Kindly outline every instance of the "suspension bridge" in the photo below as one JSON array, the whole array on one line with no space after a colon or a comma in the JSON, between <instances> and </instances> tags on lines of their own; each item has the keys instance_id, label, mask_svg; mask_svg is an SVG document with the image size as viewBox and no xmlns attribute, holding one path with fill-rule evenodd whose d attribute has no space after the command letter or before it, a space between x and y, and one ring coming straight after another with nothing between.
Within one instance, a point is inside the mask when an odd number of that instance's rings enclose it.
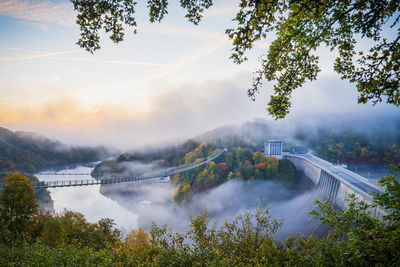
<instances>
[{"instance_id":1,"label":"suspension bridge","mask_svg":"<svg viewBox=\"0 0 400 267\"><path fill-rule=\"evenodd\" d=\"M226 147L225 149L221 149L221 151L210 156L204 159L203 161L195 163L191 163L165 169L156 170L149 173L137 176L129 177L114 177L102 179L93 179L95 178L76 180L68 180L46 181L32 182L33 189L67 187L110 184L130 182L146 180L154 179L158 178L160 182L169 182L169 176L179 173L191 170L195 168L206 164L223 154L227 151ZM44 172L39 175L47 175L51 176L55 175L66 176L90 176L91 178L91 173L56 173ZM30 173L21 173L24 175L33 175ZM4 188L4 184L0 184L0 188Z\"/></svg>"}]
</instances>

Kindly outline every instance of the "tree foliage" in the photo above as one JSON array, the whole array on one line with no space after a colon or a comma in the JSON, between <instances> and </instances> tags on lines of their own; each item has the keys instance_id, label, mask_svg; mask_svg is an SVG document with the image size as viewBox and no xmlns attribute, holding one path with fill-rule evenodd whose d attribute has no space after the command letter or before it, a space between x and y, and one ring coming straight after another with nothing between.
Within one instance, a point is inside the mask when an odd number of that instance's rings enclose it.
<instances>
[{"instance_id":1,"label":"tree foliage","mask_svg":"<svg viewBox=\"0 0 400 267\"><path fill-rule=\"evenodd\" d=\"M376 196L375 200L377 204L385 208L390 213L385 217L391 224L400 225L400 184L399 180L400 176L400 163L398 164L391 164L391 168L389 170L389 175L382 177L379 181L379 185L383 187L384 189L383 193Z\"/></svg>"},{"instance_id":2,"label":"tree foliage","mask_svg":"<svg viewBox=\"0 0 400 267\"><path fill-rule=\"evenodd\" d=\"M32 186L29 182L29 179L18 172L12 175L7 175L5 186L1 191L0 200L0 221L12 232L22 232L27 231L33 222L33 219L38 213L35 194Z\"/></svg>"},{"instance_id":3,"label":"tree foliage","mask_svg":"<svg viewBox=\"0 0 400 267\"><path fill-rule=\"evenodd\" d=\"M294 166L288 160L279 160L275 157L266 157L260 149L261 146L256 146L252 139L232 135L221 137L209 142L195 142L190 140L176 147L163 150L151 151L148 153L125 153L119 156L115 159L105 161L97 165L92 173L99 177L110 175L119 175L122 177L129 177L129 175L140 175L140 173L133 173L132 168L128 168L129 164L120 164L129 161L135 161L146 162L157 161L158 167L172 167L189 164L202 162L209 156L219 152L219 147L227 147L228 151L223 155L204 165L185 172L174 175L171 180L176 187L172 195L172 200L179 202L189 201L194 194L206 191L223 183L234 178L246 180L263 179L277 179L289 188L293 185L296 175Z\"/></svg>"},{"instance_id":4,"label":"tree foliage","mask_svg":"<svg viewBox=\"0 0 400 267\"><path fill-rule=\"evenodd\" d=\"M261 66L254 80L252 88L247 91L252 100L260 89L264 77L268 81L276 81L274 88L274 94L271 98L268 109L269 113L276 118L283 118L288 114L291 103L290 98L293 91L303 85L307 80L311 81L316 79L319 71L319 57L315 51L322 45L338 52L334 67L335 71L340 74L341 78L356 84L360 93L358 103L365 103L371 100L374 104L383 100L396 106L400 105L399 82L400 66L399 60L400 54L400 32L398 26L400 5L398 1L382 1L378 0L362 1L358 0L350 1L345 0L339 1L282 1L270 0L266 1L248 0L241 0L240 10L236 16L237 28L226 30L234 43L234 52L232 57L235 62L240 63L246 60L245 52L253 47L254 43L259 40L264 40L273 35L277 36L271 43L267 53L260 58ZM398 32L389 37L385 36L384 31L387 26ZM362 39L368 39L370 44L366 48L356 44Z\"/></svg>"},{"instance_id":5,"label":"tree foliage","mask_svg":"<svg viewBox=\"0 0 400 267\"><path fill-rule=\"evenodd\" d=\"M332 131L331 129L327 129L320 127L315 132L311 132L300 130L297 132L295 137L300 141L305 143L308 147L315 151L318 156L326 159L332 162L342 162L351 163L366 162L391 163L399 161L400 157L400 151L396 148L400 143L398 129L391 131L389 129L385 129L385 131L370 131L364 130L361 132L350 130Z\"/></svg>"},{"instance_id":6,"label":"tree foliage","mask_svg":"<svg viewBox=\"0 0 400 267\"><path fill-rule=\"evenodd\" d=\"M203 166L201 166L189 171L175 175L173 179L174 183L177 187L173 194L173 200L179 202L190 200L192 193L197 193L206 191L225 182L234 178L247 180L262 179L277 179L289 188L293 184L296 174L294 166L288 160L279 160L275 157L267 157L260 151L254 151L251 147L243 143L246 147L235 147L229 142L225 144L232 148L223 156L221 156ZM176 164L196 162L200 162L208 156L215 153L215 145L203 142L192 150L187 152Z\"/></svg>"},{"instance_id":7,"label":"tree foliage","mask_svg":"<svg viewBox=\"0 0 400 267\"><path fill-rule=\"evenodd\" d=\"M274 92L268 104L268 112L277 119L283 118L290 112L292 91L315 79L320 71L317 49L323 45L338 53L333 69L343 78L355 84L359 92L358 103L365 103L371 100L373 104L384 101L396 106L400 105L399 81L400 71L400 30L398 26L400 19L400 3L395 0L351 0L329 1L303 0L299 1L279 0L241 0L238 12L233 20L237 23L236 28L225 30L233 43L233 52L231 57L235 63L240 64L246 60L246 52L252 49L257 41L269 42L272 36L274 38L265 54L260 56L261 67L257 71L252 86L248 91L249 96L253 101L262 86L263 80L275 81ZM107 32L111 32L110 38L115 42L123 41L123 24L133 26L136 34L136 22L134 16L136 2L131 0L105 1L82 1L72 0L78 13L77 22L81 28L81 38L77 44L92 53L99 48L99 30L103 28ZM213 5L213 0L180 0L180 5L187 11L186 18L196 25L200 22L204 11ZM168 0L148 0L149 18L150 22L160 22L167 13ZM360 40L369 40L363 45L359 45Z\"/></svg>"},{"instance_id":8,"label":"tree foliage","mask_svg":"<svg viewBox=\"0 0 400 267\"><path fill-rule=\"evenodd\" d=\"M321 201L317 202L318 208L312 213L324 223L331 225L331 232L327 237L319 238L313 235L307 236L300 234L290 236L283 242L276 240L273 236L283 223L271 216L269 207L251 212L244 212L231 221L222 223L208 221L206 210L202 215L192 217L187 232L175 233L168 229L166 225L160 226L153 223L150 234L139 228L130 232L124 241L118 240L119 234L111 220L103 219L96 223L88 223L81 214L68 211L58 215L42 214L34 218L44 227L38 227L40 233L27 239L23 235L15 236L19 242L10 242L0 239L0 266L7 266L399 266L400 258L400 227L398 219L399 201L398 196L400 189L397 182L400 164L396 164L391 175L381 180L386 186L383 198L375 198L376 204L381 205L390 212L382 221L372 217L369 211L371 206L359 200L353 195L349 195L348 210L337 210L328 204ZM5 236L2 231L0 237Z\"/></svg>"},{"instance_id":9,"label":"tree foliage","mask_svg":"<svg viewBox=\"0 0 400 267\"><path fill-rule=\"evenodd\" d=\"M150 237L149 233L145 232L142 228L138 228L131 231L128 235L125 240L126 243L135 248L142 249L145 247L150 245Z\"/></svg>"},{"instance_id":10,"label":"tree foliage","mask_svg":"<svg viewBox=\"0 0 400 267\"><path fill-rule=\"evenodd\" d=\"M383 189L383 193L374 197L374 204L372 205L360 200L354 194L348 195L348 209L344 210L337 210L327 203L321 200L316 201L318 208L311 213L316 217L320 219L322 223L331 225L332 231L329 236L335 244L343 244L347 250L345 258L345 264L352 266L366 266L370 265L381 266L398 266L400 259L400 221L399 219L400 201L399 197L400 191L398 180L400 176L399 170L400 166L400 162L392 166L391 175L381 178L380 183L385 186ZM380 220L372 216L371 211L377 204L382 207L389 213Z\"/></svg>"},{"instance_id":11,"label":"tree foliage","mask_svg":"<svg viewBox=\"0 0 400 267\"><path fill-rule=\"evenodd\" d=\"M76 23L80 26L81 33L81 37L77 43L81 47L92 53L100 48L100 30L104 29L105 32L110 33L110 39L116 44L124 39L124 25L135 28L133 32L135 35L137 31L137 23L135 17L135 7L138 2L131 0L112 0L90 1L71 0L78 14ZM203 11L213 5L213 0L180 0L181 7L187 11L185 17L192 23L196 25L201 21ZM147 7L149 10L149 19L152 23L161 21L167 13L168 0L147 0Z\"/></svg>"},{"instance_id":12,"label":"tree foliage","mask_svg":"<svg viewBox=\"0 0 400 267\"><path fill-rule=\"evenodd\" d=\"M99 160L106 157L105 156L110 153L104 148L76 147L70 147L57 141L49 139L34 133L18 131L14 132L0 126L0 174L6 172L14 172L17 170L25 172L33 173L45 168L58 167L65 165L87 162L91 162Z\"/></svg>"}]
</instances>

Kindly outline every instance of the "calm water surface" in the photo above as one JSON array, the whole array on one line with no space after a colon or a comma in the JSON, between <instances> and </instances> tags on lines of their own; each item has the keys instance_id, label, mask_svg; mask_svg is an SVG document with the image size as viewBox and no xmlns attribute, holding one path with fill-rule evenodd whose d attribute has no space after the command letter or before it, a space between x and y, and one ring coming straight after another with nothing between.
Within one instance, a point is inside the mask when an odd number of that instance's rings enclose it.
<instances>
[{"instance_id":1,"label":"calm water surface","mask_svg":"<svg viewBox=\"0 0 400 267\"><path fill-rule=\"evenodd\" d=\"M99 191L101 185L91 185L89 186L54 188L50 188L48 189L54 202L54 208L56 212L61 212L65 209L79 212L85 215L86 219L91 222L95 222L102 218L111 218L121 229L129 230L137 227L138 216L120 205L115 201L102 195ZM40 181L72 180L91 179L91 177L86 175L45 175L38 173L36 175ZM76 168L59 170L58 173L69 173L73 174L78 173L90 173L93 169L92 167L78 166Z\"/></svg>"},{"instance_id":2,"label":"calm water surface","mask_svg":"<svg viewBox=\"0 0 400 267\"><path fill-rule=\"evenodd\" d=\"M123 183L104 186L100 194L100 185L57 188L49 188L56 212L61 212L65 209L79 212L85 215L88 221L95 222L102 218L111 218L124 233L140 226L148 231L153 221L159 225L165 223L176 231L182 232L186 230L190 220L190 216L200 214L207 208L210 221L216 220L220 222L229 221L245 210L253 210L258 207L265 208L268 204L272 204L271 216L284 220L284 224L278 233L278 238L282 239L289 234L294 234L300 231L304 233L314 233L319 225L314 226L309 213L313 208L314 200L320 198L317 192L313 191L309 184L308 179L298 177L298 181L290 190L278 181L267 181L261 180L250 183L245 181L235 180L227 182L204 193L194 195L191 202L182 205L170 200L175 188L172 184L155 183L151 184ZM42 181L71 180L91 179L86 175L76 175L76 173L89 173L94 169L91 167L79 166L72 169L59 170L60 173L71 173L71 175L51 175L35 174Z\"/></svg>"}]
</instances>

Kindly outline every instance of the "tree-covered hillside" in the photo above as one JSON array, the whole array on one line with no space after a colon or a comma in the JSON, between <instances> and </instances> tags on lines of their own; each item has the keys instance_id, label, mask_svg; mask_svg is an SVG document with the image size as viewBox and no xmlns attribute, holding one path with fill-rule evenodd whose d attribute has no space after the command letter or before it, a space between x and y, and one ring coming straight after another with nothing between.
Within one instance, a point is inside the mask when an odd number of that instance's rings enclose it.
<instances>
[{"instance_id":1,"label":"tree-covered hillside","mask_svg":"<svg viewBox=\"0 0 400 267\"><path fill-rule=\"evenodd\" d=\"M279 179L285 186L290 187L294 182L296 174L294 166L288 160L279 160L275 157L267 157L263 155L263 146L257 146L256 143L249 138L243 138L236 135L227 135L215 139L210 142L202 142L190 140L176 147L163 150L151 151L147 153L143 152L124 153L120 155L115 159L105 161L97 165L93 172L96 177L100 178L108 175L121 176L140 175L130 163L141 162L155 162L154 167L159 168L173 167L193 163L198 163L202 161L207 157L220 151L221 148L227 148L227 152L206 164L198 167L192 170L176 174L171 179L173 184L176 185L176 190L172 196L175 201L180 202L190 199L192 194L206 191L227 181L233 179L251 180L260 179Z\"/></svg>"},{"instance_id":2,"label":"tree-covered hillside","mask_svg":"<svg viewBox=\"0 0 400 267\"><path fill-rule=\"evenodd\" d=\"M104 159L108 153L105 148L73 147L67 146L57 141L46 138L37 134L25 132L14 132L0 126L0 172L8 172L19 171L32 173L43 169L77 163L89 162Z\"/></svg>"},{"instance_id":3,"label":"tree-covered hillside","mask_svg":"<svg viewBox=\"0 0 400 267\"><path fill-rule=\"evenodd\" d=\"M322 128L319 128L317 131L313 132L298 131L295 138L303 144L305 144L319 156L333 162L343 162L350 163L365 162L388 163L396 162L400 160L400 151L396 149L400 144L400 136L395 132L386 131L382 130L380 133L372 132L360 132L352 130L334 131Z\"/></svg>"},{"instance_id":4,"label":"tree-covered hillside","mask_svg":"<svg viewBox=\"0 0 400 267\"><path fill-rule=\"evenodd\" d=\"M307 147L311 151L319 156L332 162L346 162L350 163L367 162L385 163L386 164L396 162L400 159L400 150L394 149L400 146L400 117L390 117L376 116L369 118L361 118L358 116L350 115L346 117L337 117L315 118L309 121L288 121L274 122L263 120L256 120L239 125L221 127L203 134L199 136L196 140L204 140L213 144L218 143L225 144L219 140L232 133L239 138L252 140L253 143L259 145L258 149L262 149L261 145L268 139L279 139L284 141L284 149L289 151L291 146Z\"/></svg>"},{"instance_id":5,"label":"tree-covered hillside","mask_svg":"<svg viewBox=\"0 0 400 267\"><path fill-rule=\"evenodd\" d=\"M257 179L262 179L267 180L276 179L282 182L288 187L292 186L294 182L296 174L294 166L288 160L279 160L275 157L270 157L264 156L263 152L249 145L243 147L239 146L230 148L227 152L219 157L203 166L198 167L190 171L175 174L172 178L174 183L177 187L172 198L176 201L182 201L190 199L192 194L206 191L227 181L233 179L239 179L251 181ZM211 144L203 142L194 149L187 153L180 162L182 164L201 162L202 159L212 154L216 153L219 149Z\"/></svg>"}]
</instances>

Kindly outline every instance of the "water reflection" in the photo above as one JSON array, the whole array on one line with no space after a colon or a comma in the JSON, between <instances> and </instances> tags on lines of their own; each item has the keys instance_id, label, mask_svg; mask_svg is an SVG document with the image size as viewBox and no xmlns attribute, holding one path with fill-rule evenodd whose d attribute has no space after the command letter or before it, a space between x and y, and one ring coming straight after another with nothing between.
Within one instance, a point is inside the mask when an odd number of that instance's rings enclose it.
<instances>
[{"instance_id":1,"label":"water reflection","mask_svg":"<svg viewBox=\"0 0 400 267\"><path fill-rule=\"evenodd\" d=\"M67 187L61 188L50 188L48 189L54 202L54 208L56 212L61 212L66 209L79 212L85 215L86 219L91 222L95 222L102 218L112 218L119 228L128 231L137 227L138 216L121 206L115 201L100 194L100 185L92 185L90 186ZM70 173L73 175L45 175L38 173L36 175L40 181L74 180L90 179L90 176L84 175L75 175L78 174L89 173L94 169L90 167L78 166L76 168L60 170L56 173Z\"/></svg>"},{"instance_id":2,"label":"water reflection","mask_svg":"<svg viewBox=\"0 0 400 267\"><path fill-rule=\"evenodd\" d=\"M290 190L278 181L255 181L251 183L237 180L231 181L214 188L205 193L195 194L191 202L180 205L171 200L175 187L170 184L159 183L155 181L104 185L98 185L56 188L50 188L51 196L54 201L54 207L57 213L66 209L82 213L89 221L94 222L106 217L113 219L116 223L125 233L135 228L141 227L148 231L153 221L160 225L165 223L175 231L184 232L187 228L191 215L197 215L203 212L204 208L208 209L209 219L221 222L226 220L230 221L237 215L245 210L253 210L257 207L264 207L272 203L272 215L286 222L276 236L281 240L289 234L294 234L298 231L305 233L314 233L318 232L319 223L314 225L311 221L308 212L312 210L314 200L320 198L317 192L313 191L310 180L301 175ZM77 175L77 173L90 173L93 168L82 166L71 169L62 170L58 173L69 173L73 175L46 175L36 174L41 181L49 181L77 179L88 179L86 175Z\"/></svg>"}]
</instances>

